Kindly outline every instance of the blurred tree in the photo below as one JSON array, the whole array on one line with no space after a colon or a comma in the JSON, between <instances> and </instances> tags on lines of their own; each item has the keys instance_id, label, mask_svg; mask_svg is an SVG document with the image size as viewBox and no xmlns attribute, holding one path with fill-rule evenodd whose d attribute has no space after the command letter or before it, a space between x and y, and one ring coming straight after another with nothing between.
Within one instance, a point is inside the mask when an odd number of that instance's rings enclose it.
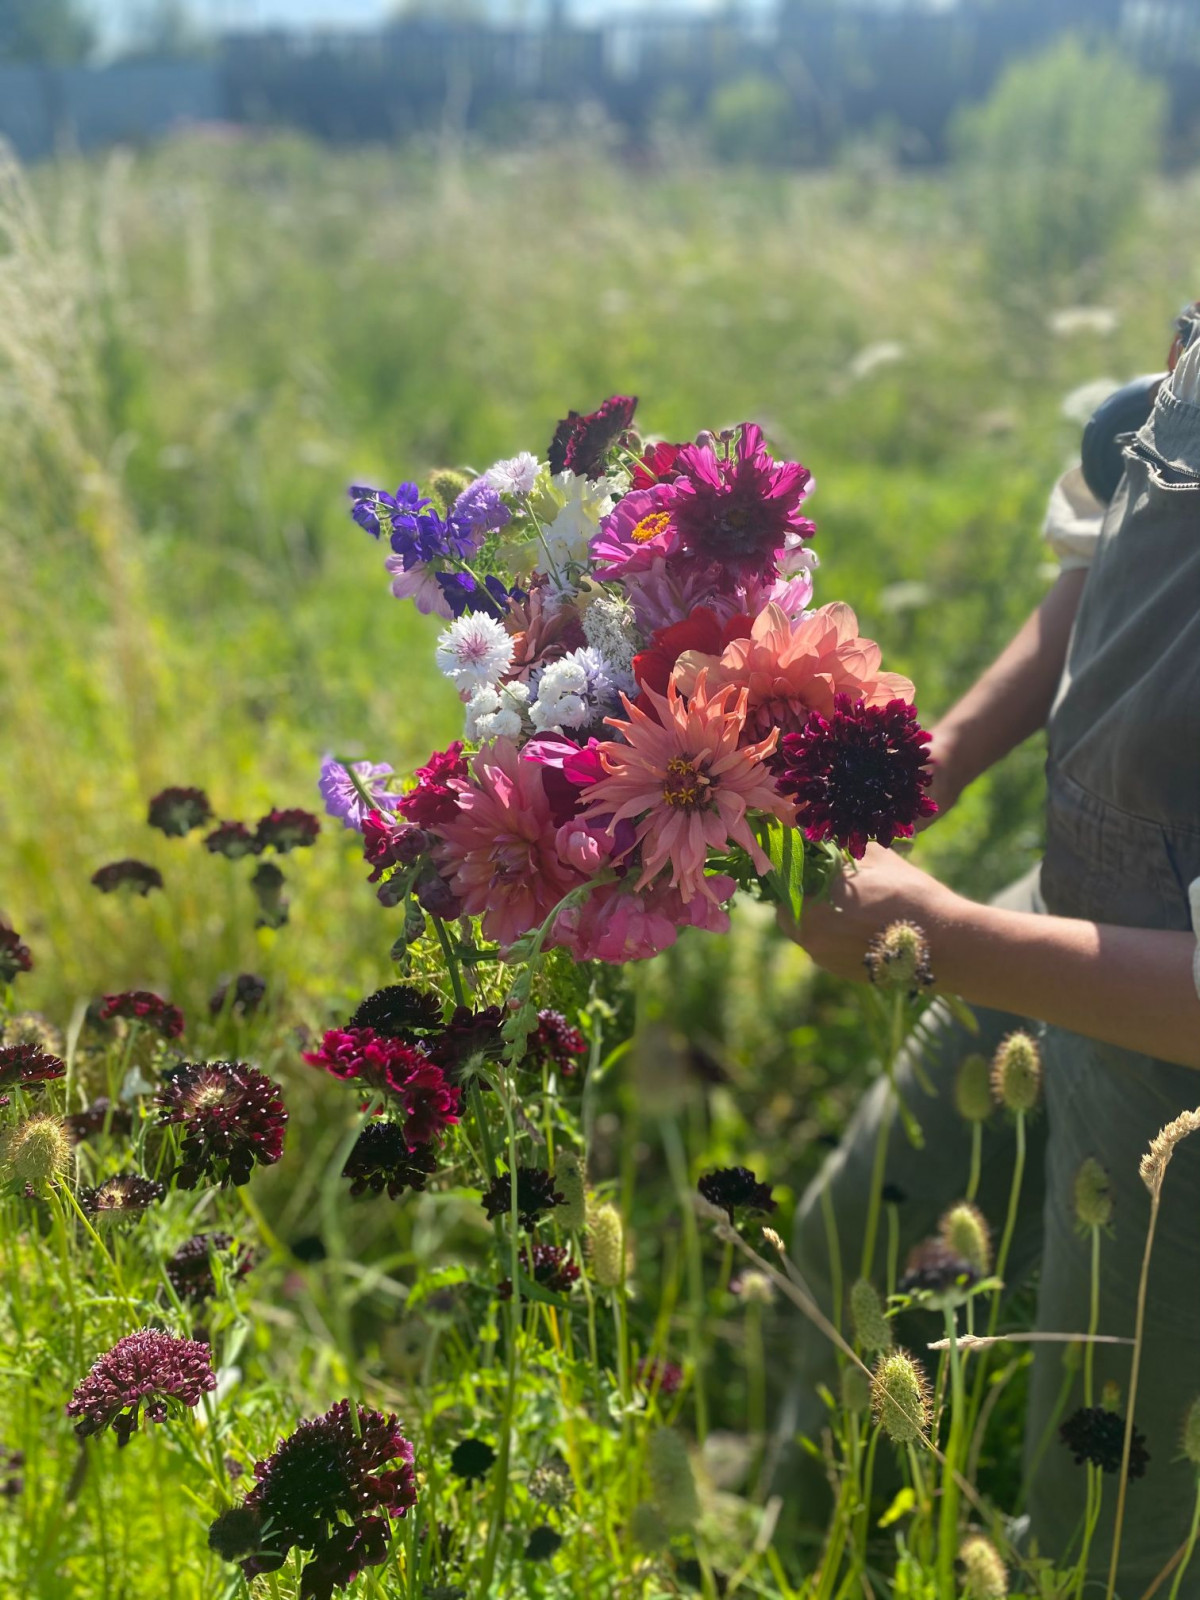
<instances>
[{"instance_id":1,"label":"blurred tree","mask_svg":"<svg viewBox=\"0 0 1200 1600\"><path fill-rule=\"evenodd\" d=\"M124 54L125 59L161 60L195 58L207 54L211 48L211 39L198 24L186 0L154 0L139 8L131 29L131 42Z\"/></svg>"},{"instance_id":2,"label":"blurred tree","mask_svg":"<svg viewBox=\"0 0 1200 1600\"><path fill-rule=\"evenodd\" d=\"M749 72L719 86L712 95L707 114L709 136L714 154L722 161L771 165L787 162L794 153L795 133L795 114L792 98L783 82L761 73Z\"/></svg>"},{"instance_id":3,"label":"blurred tree","mask_svg":"<svg viewBox=\"0 0 1200 1600\"><path fill-rule=\"evenodd\" d=\"M81 62L90 55L95 43L95 30L79 0L0 0L0 61L63 65Z\"/></svg>"}]
</instances>

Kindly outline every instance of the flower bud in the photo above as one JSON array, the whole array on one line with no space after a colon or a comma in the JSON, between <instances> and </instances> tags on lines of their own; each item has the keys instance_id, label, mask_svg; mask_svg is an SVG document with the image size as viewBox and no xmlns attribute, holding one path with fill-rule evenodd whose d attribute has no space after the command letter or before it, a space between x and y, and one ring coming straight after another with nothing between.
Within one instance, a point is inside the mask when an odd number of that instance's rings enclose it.
<instances>
[{"instance_id":1,"label":"flower bud","mask_svg":"<svg viewBox=\"0 0 1200 1600\"><path fill-rule=\"evenodd\" d=\"M588 1243L593 1278L601 1288L618 1288L624 1283L626 1274L624 1228L620 1214L612 1204L602 1204L591 1214L588 1226Z\"/></svg>"},{"instance_id":2,"label":"flower bud","mask_svg":"<svg viewBox=\"0 0 1200 1600\"><path fill-rule=\"evenodd\" d=\"M963 1201L958 1203L945 1213L939 1225L939 1233L944 1242L960 1257L968 1262L980 1277L986 1277L991 1269L992 1252L989 1228L981 1212L970 1202Z\"/></svg>"},{"instance_id":3,"label":"flower bud","mask_svg":"<svg viewBox=\"0 0 1200 1600\"><path fill-rule=\"evenodd\" d=\"M871 1386L869 1377L857 1365L847 1364L842 1370L841 1389L842 1404L846 1411L852 1414L858 1414L867 1410L871 1402Z\"/></svg>"},{"instance_id":4,"label":"flower bud","mask_svg":"<svg viewBox=\"0 0 1200 1600\"><path fill-rule=\"evenodd\" d=\"M920 927L908 921L898 921L891 924L873 939L864 958L870 982L877 988L907 993L911 999L922 989L932 985L934 978L929 962L930 953L927 937Z\"/></svg>"},{"instance_id":5,"label":"flower bud","mask_svg":"<svg viewBox=\"0 0 1200 1600\"><path fill-rule=\"evenodd\" d=\"M966 1057L959 1067L954 1086L955 1105L959 1115L965 1120L972 1123L983 1123L990 1117L994 1109L988 1063L982 1055L973 1054Z\"/></svg>"},{"instance_id":6,"label":"flower bud","mask_svg":"<svg viewBox=\"0 0 1200 1600\"><path fill-rule=\"evenodd\" d=\"M38 1113L8 1131L0 1148L0 1167L6 1180L40 1189L66 1172L70 1162L71 1142L66 1126L61 1119L53 1115Z\"/></svg>"},{"instance_id":7,"label":"flower bud","mask_svg":"<svg viewBox=\"0 0 1200 1600\"><path fill-rule=\"evenodd\" d=\"M1121 1389L1119 1384L1114 1380L1109 1379L1103 1386L1101 1393L1101 1405L1103 1409L1112 1412L1119 1412L1121 1405Z\"/></svg>"},{"instance_id":8,"label":"flower bud","mask_svg":"<svg viewBox=\"0 0 1200 1600\"><path fill-rule=\"evenodd\" d=\"M442 512L448 515L459 495L473 482L469 475L457 469L445 468L433 471L429 481L430 495L439 502Z\"/></svg>"},{"instance_id":9,"label":"flower bud","mask_svg":"<svg viewBox=\"0 0 1200 1600\"><path fill-rule=\"evenodd\" d=\"M774 1301L775 1293L771 1279L764 1273L753 1268L741 1273L734 1281L731 1286L734 1291L746 1303L768 1305Z\"/></svg>"},{"instance_id":10,"label":"flower bud","mask_svg":"<svg viewBox=\"0 0 1200 1600\"><path fill-rule=\"evenodd\" d=\"M987 1537L979 1533L971 1533L963 1541L958 1555L964 1567L963 1600L1004 1600L1008 1593L1007 1572L1004 1563L995 1547Z\"/></svg>"},{"instance_id":11,"label":"flower bud","mask_svg":"<svg viewBox=\"0 0 1200 1600\"><path fill-rule=\"evenodd\" d=\"M1024 1031L1014 1031L1001 1041L993 1058L991 1076L993 1096L998 1104L1015 1114L1024 1114L1033 1110L1039 1099L1042 1069L1040 1051L1034 1039Z\"/></svg>"},{"instance_id":12,"label":"flower bud","mask_svg":"<svg viewBox=\"0 0 1200 1600\"><path fill-rule=\"evenodd\" d=\"M851 1288L849 1300L852 1326L859 1345L869 1354L889 1351L894 1343L891 1325L885 1315L881 1298L871 1283L865 1279L860 1279Z\"/></svg>"},{"instance_id":13,"label":"flower bud","mask_svg":"<svg viewBox=\"0 0 1200 1600\"><path fill-rule=\"evenodd\" d=\"M684 1440L677 1431L664 1427L656 1430L648 1440L646 1458L651 1502L666 1526L672 1529L689 1528L699 1517L699 1505L692 1470Z\"/></svg>"},{"instance_id":14,"label":"flower bud","mask_svg":"<svg viewBox=\"0 0 1200 1600\"><path fill-rule=\"evenodd\" d=\"M586 1225L586 1201L583 1162L574 1151L564 1150L558 1153L555 1163L555 1178L558 1191L563 1198L563 1202L557 1209L555 1219L561 1227L570 1232L581 1231Z\"/></svg>"},{"instance_id":15,"label":"flower bud","mask_svg":"<svg viewBox=\"0 0 1200 1600\"><path fill-rule=\"evenodd\" d=\"M1080 1227L1088 1229L1106 1227L1110 1223L1114 1208L1110 1179L1107 1170L1095 1157L1088 1156L1081 1164L1076 1173L1073 1184L1073 1200L1075 1215Z\"/></svg>"},{"instance_id":16,"label":"flower bud","mask_svg":"<svg viewBox=\"0 0 1200 1600\"><path fill-rule=\"evenodd\" d=\"M897 1349L880 1357L872 1374L871 1385L872 1408L875 1421L889 1439L898 1444L915 1443L928 1428L931 1418L932 1402L929 1382L920 1364L905 1350Z\"/></svg>"},{"instance_id":17,"label":"flower bud","mask_svg":"<svg viewBox=\"0 0 1200 1600\"><path fill-rule=\"evenodd\" d=\"M1184 1456L1194 1465L1200 1467L1200 1396L1192 1401L1185 1415L1182 1433L1181 1445Z\"/></svg>"}]
</instances>

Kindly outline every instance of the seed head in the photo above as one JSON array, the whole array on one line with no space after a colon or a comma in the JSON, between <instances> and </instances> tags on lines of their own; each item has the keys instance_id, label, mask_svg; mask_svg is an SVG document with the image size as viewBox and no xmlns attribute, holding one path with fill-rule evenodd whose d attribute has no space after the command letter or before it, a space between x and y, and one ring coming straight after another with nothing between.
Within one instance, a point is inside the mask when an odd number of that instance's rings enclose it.
<instances>
[{"instance_id":1,"label":"seed head","mask_svg":"<svg viewBox=\"0 0 1200 1600\"><path fill-rule=\"evenodd\" d=\"M1076 1173L1073 1184L1073 1202L1076 1219L1081 1229L1106 1228L1112 1220L1114 1204L1108 1172L1095 1157L1089 1156L1084 1159Z\"/></svg>"},{"instance_id":2,"label":"seed head","mask_svg":"<svg viewBox=\"0 0 1200 1600\"><path fill-rule=\"evenodd\" d=\"M610 1204L603 1204L594 1210L588 1222L588 1248L594 1281L602 1288L618 1288L625 1282L626 1264L624 1228L620 1213Z\"/></svg>"},{"instance_id":3,"label":"seed head","mask_svg":"<svg viewBox=\"0 0 1200 1600\"><path fill-rule=\"evenodd\" d=\"M1151 1194L1156 1196L1160 1193L1166 1170L1176 1147L1181 1141L1200 1128L1200 1110L1184 1111L1156 1134L1141 1161L1139 1171L1143 1181Z\"/></svg>"},{"instance_id":4,"label":"seed head","mask_svg":"<svg viewBox=\"0 0 1200 1600\"><path fill-rule=\"evenodd\" d=\"M843 1368L841 1387L842 1403L844 1408L852 1414L858 1414L867 1410L871 1403L871 1381L858 1365L848 1364Z\"/></svg>"},{"instance_id":5,"label":"seed head","mask_svg":"<svg viewBox=\"0 0 1200 1600\"><path fill-rule=\"evenodd\" d=\"M551 1507L563 1505L569 1500L572 1490L572 1481L569 1468L561 1459L554 1457L544 1462L532 1471L529 1480L529 1489L534 1498Z\"/></svg>"},{"instance_id":6,"label":"seed head","mask_svg":"<svg viewBox=\"0 0 1200 1600\"><path fill-rule=\"evenodd\" d=\"M870 983L879 989L904 993L914 999L921 989L929 987L934 983L934 975L930 967L930 948L924 931L914 923L901 920L890 924L872 940L864 960Z\"/></svg>"},{"instance_id":7,"label":"seed head","mask_svg":"<svg viewBox=\"0 0 1200 1600\"><path fill-rule=\"evenodd\" d=\"M871 1380L871 1395L874 1420L892 1442L903 1444L916 1442L928 1428L931 1420L932 1398L928 1379L922 1367L907 1351L898 1348L878 1358Z\"/></svg>"},{"instance_id":8,"label":"seed head","mask_svg":"<svg viewBox=\"0 0 1200 1600\"><path fill-rule=\"evenodd\" d=\"M939 1234L944 1243L959 1257L967 1261L979 1277L986 1277L991 1269L992 1255L991 1238L987 1222L978 1208L969 1202L962 1201L950 1208L943 1216L939 1225Z\"/></svg>"},{"instance_id":9,"label":"seed head","mask_svg":"<svg viewBox=\"0 0 1200 1600\"><path fill-rule=\"evenodd\" d=\"M959 1067L954 1086L955 1106L960 1116L965 1120L972 1123L986 1122L994 1110L991 1088L989 1064L981 1054L971 1054L965 1058Z\"/></svg>"},{"instance_id":10,"label":"seed head","mask_svg":"<svg viewBox=\"0 0 1200 1600\"><path fill-rule=\"evenodd\" d=\"M635 1506L630 1523L630 1533L633 1541L640 1549L655 1552L665 1549L670 1537L669 1529L665 1526L661 1514L655 1505L648 1501L642 1501Z\"/></svg>"},{"instance_id":11,"label":"seed head","mask_svg":"<svg viewBox=\"0 0 1200 1600\"><path fill-rule=\"evenodd\" d=\"M556 1213L556 1220L563 1229L574 1232L582 1230L586 1224L586 1203L585 1178L583 1161L574 1151L564 1150L557 1155L555 1166L555 1181L563 1202Z\"/></svg>"},{"instance_id":12,"label":"seed head","mask_svg":"<svg viewBox=\"0 0 1200 1600\"><path fill-rule=\"evenodd\" d=\"M0 1044L8 1047L22 1045L35 1047L47 1055L61 1057L65 1049L63 1036L60 1030L39 1013L27 1011L13 1014L6 1019L0 1019Z\"/></svg>"},{"instance_id":13,"label":"seed head","mask_svg":"<svg viewBox=\"0 0 1200 1600\"><path fill-rule=\"evenodd\" d=\"M431 494L441 505L443 512L448 514L459 496L473 481L467 474L458 469L442 468L434 471L429 480L429 489Z\"/></svg>"},{"instance_id":14,"label":"seed head","mask_svg":"<svg viewBox=\"0 0 1200 1600\"><path fill-rule=\"evenodd\" d=\"M0 1168L6 1181L31 1186L38 1190L65 1174L70 1163L71 1141L63 1120L51 1114L36 1114L6 1132L0 1147Z\"/></svg>"},{"instance_id":15,"label":"seed head","mask_svg":"<svg viewBox=\"0 0 1200 1600\"><path fill-rule=\"evenodd\" d=\"M856 1339L863 1350L869 1354L889 1351L894 1343L891 1325L884 1313L884 1308L879 1294L867 1279L859 1279L852 1287L849 1298L851 1321Z\"/></svg>"},{"instance_id":16,"label":"seed head","mask_svg":"<svg viewBox=\"0 0 1200 1600\"><path fill-rule=\"evenodd\" d=\"M991 1069L991 1084L994 1098L999 1105L1016 1114L1024 1114L1033 1110L1039 1099L1042 1069L1040 1051L1034 1039L1024 1031L1014 1031L1001 1041L994 1056Z\"/></svg>"},{"instance_id":17,"label":"seed head","mask_svg":"<svg viewBox=\"0 0 1200 1600\"><path fill-rule=\"evenodd\" d=\"M962 1542L958 1556L964 1567L963 1600L1005 1600L1008 1592L1007 1573L1004 1563L995 1547L987 1537L979 1533L971 1533Z\"/></svg>"},{"instance_id":18,"label":"seed head","mask_svg":"<svg viewBox=\"0 0 1200 1600\"><path fill-rule=\"evenodd\" d=\"M746 1303L751 1304L770 1305L775 1299L775 1290L772 1281L768 1275L756 1269L749 1269L739 1274L730 1285L732 1291Z\"/></svg>"},{"instance_id":19,"label":"seed head","mask_svg":"<svg viewBox=\"0 0 1200 1600\"><path fill-rule=\"evenodd\" d=\"M646 1459L651 1501L666 1526L672 1529L686 1529L697 1521L700 1511L693 1474L685 1443L681 1435L672 1429L663 1427L651 1434L647 1444Z\"/></svg>"}]
</instances>

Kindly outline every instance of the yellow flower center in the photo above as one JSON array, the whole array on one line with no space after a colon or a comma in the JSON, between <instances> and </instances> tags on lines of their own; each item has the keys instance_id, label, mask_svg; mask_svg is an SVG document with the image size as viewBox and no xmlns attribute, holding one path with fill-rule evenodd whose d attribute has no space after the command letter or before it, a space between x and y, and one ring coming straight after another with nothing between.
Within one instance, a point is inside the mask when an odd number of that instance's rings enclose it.
<instances>
[{"instance_id":1,"label":"yellow flower center","mask_svg":"<svg viewBox=\"0 0 1200 1600\"><path fill-rule=\"evenodd\" d=\"M666 530L670 524L670 513L663 511L649 514L641 519L631 531L630 538L636 545L645 544Z\"/></svg>"},{"instance_id":2,"label":"yellow flower center","mask_svg":"<svg viewBox=\"0 0 1200 1600\"><path fill-rule=\"evenodd\" d=\"M669 807L691 811L698 808L710 780L697 770L693 758L681 756L671 759L667 764L664 776L662 795L663 802Z\"/></svg>"}]
</instances>

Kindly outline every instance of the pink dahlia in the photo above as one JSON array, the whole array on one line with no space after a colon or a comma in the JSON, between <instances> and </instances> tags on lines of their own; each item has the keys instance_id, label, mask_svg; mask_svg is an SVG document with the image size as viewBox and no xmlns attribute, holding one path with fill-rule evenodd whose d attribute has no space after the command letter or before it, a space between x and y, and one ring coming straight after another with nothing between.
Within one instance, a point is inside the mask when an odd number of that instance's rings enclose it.
<instances>
[{"instance_id":1,"label":"pink dahlia","mask_svg":"<svg viewBox=\"0 0 1200 1600\"><path fill-rule=\"evenodd\" d=\"M522 760L515 742L502 736L478 752L471 763L471 782L458 784L458 815L438 828L444 842L434 851L442 871L467 915L481 915L483 934L505 947L543 921L560 899L584 880L560 858L555 845L556 824L538 763Z\"/></svg>"},{"instance_id":2,"label":"pink dahlia","mask_svg":"<svg viewBox=\"0 0 1200 1600\"><path fill-rule=\"evenodd\" d=\"M680 656L674 668L674 681L685 695L691 693L703 675L711 693L732 685L747 692L746 738L763 739L775 728L784 733L801 731L811 711L831 714L838 693L871 706L886 704L895 699L911 700L915 691L911 681L898 674L880 671L881 652L877 644L858 635L856 615L846 604L832 603L803 618L791 619L773 602L755 619L749 638L732 639L718 658L691 649Z\"/></svg>"},{"instance_id":3,"label":"pink dahlia","mask_svg":"<svg viewBox=\"0 0 1200 1600\"><path fill-rule=\"evenodd\" d=\"M723 906L737 890L734 880L724 875L708 875L706 892L687 901L664 879L635 891L630 879L600 886L588 895L580 905L562 912L555 922L553 943L567 950L578 961L596 960L611 964L651 958L675 944L680 927L692 926L710 932L727 933L731 922Z\"/></svg>"},{"instance_id":4,"label":"pink dahlia","mask_svg":"<svg viewBox=\"0 0 1200 1600\"><path fill-rule=\"evenodd\" d=\"M656 558L671 556L680 545L671 511L677 493L673 484L657 484L650 488L632 491L623 496L613 511L601 520L599 530L590 543L590 553L601 577L608 580L648 570Z\"/></svg>"},{"instance_id":5,"label":"pink dahlia","mask_svg":"<svg viewBox=\"0 0 1200 1600\"><path fill-rule=\"evenodd\" d=\"M746 716L747 692L729 684L710 698L702 676L686 701L672 683L665 697L645 688L636 707L623 697L630 720L606 719L626 741L603 743L599 752L607 775L587 792L586 803L592 812L610 815L610 832L624 819L636 819L643 868L638 889L651 882L664 867L671 866L671 882L686 903L699 895L714 900L714 892L704 873L707 852L736 844L747 851L761 873L770 868L746 820L749 810L763 811L791 823L794 808L779 794L763 761L774 752L778 737L776 729L760 742L741 745ZM640 709L648 702L656 716Z\"/></svg>"},{"instance_id":6,"label":"pink dahlia","mask_svg":"<svg viewBox=\"0 0 1200 1600\"><path fill-rule=\"evenodd\" d=\"M797 538L810 537L815 525L799 515L799 508L813 488L810 471L799 463L776 463L764 447L762 429L746 422L740 427L735 448L722 456L710 445L690 445L682 449L675 463L680 475L673 485L672 519L683 551L700 560L719 563L734 576L774 575L780 554Z\"/></svg>"}]
</instances>

